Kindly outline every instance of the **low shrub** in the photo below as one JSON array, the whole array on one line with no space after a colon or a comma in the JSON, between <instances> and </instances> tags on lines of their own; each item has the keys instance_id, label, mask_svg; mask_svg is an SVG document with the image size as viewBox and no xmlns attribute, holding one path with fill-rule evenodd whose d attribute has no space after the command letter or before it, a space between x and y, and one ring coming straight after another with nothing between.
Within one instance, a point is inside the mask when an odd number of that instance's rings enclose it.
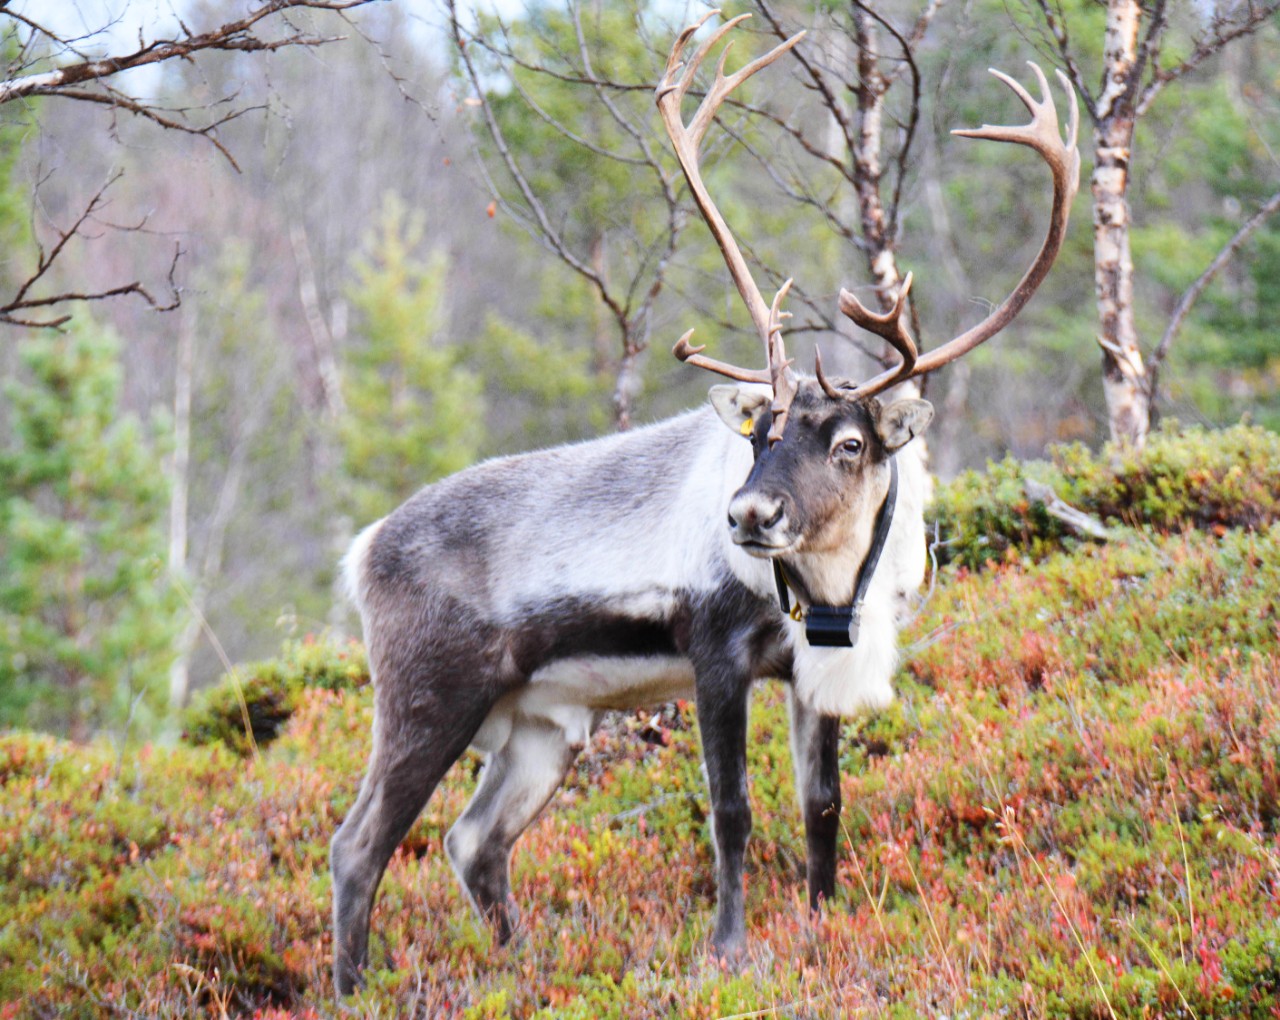
<instances>
[{"instance_id":1,"label":"low shrub","mask_svg":"<svg viewBox=\"0 0 1280 1020\"><path fill-rule=\"evenodd\" d=\"M297 708L302 693L307 687L334 691L355 689L369 683L369 671L363 646L353 641L344 645L310 639L286 644L279 658L240 667L218 684L199 693L183 717L183 738L193 745L221 743L241 755L248 755L254 747L272 742Z\"/></svg>"},{"instance_id":2,"label":"low shrub","mask_svg":"<svg viewBox=\"0 0 1280 1020\"><path fill-rule=\"evenodd\" d=\"M931 512L942 541L937 548L940 563L955 562L971 567L1027 556L1037 560L1055 550L1076 547L1082 540L1039 501L1027 496L1027 481L1047 486L1065 503L1108 524L1171 533L1192 529L1220 532L1227 528L1258 529L1280 519L1280 435L1248 424L1215 431L1168 422L1150 436L1142 454L1107 446L1095 454L1079 443L1055 448L1048 461L1017 461L1011 457L988 465L986 472L966 472L939 489Z\"/></svg>"}]
</instances>

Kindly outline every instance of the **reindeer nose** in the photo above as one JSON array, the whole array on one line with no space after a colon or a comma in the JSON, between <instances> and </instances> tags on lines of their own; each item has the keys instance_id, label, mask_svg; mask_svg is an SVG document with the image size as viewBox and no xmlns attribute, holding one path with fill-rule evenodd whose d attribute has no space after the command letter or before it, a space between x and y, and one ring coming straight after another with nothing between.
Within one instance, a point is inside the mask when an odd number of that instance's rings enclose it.
<instances>
[{"instance_id":1,"label":"reindeer nose","mask_svg":"<svg viewBox=\"0 0 1280 1020\"><path fill-rule=\"evenodd\" d=\"M728 521L735 543L769 544L774 541L786 517L786 509L783 499L756 493L744 494L740 493L732 500L728 510Z\"/></svg>"}]
</instances>

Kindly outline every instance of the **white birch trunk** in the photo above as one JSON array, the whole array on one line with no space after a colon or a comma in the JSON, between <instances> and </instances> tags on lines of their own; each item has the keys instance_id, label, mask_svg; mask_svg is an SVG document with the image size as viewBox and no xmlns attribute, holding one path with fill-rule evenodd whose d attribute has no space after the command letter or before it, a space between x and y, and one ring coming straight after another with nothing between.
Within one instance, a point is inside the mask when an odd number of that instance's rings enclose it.
<instances>
[{"instance_id":1,"label":"white birch trunk","mask_svg":"<svg viewBox=\"0 0 1280 1020\"><path fill-rule=\"evenodd\" d=\"M1111 440L1140 449L1144 445L1150 420L1148 375L1138 343L1133 304L1133 266L1130 248L1130 211L1126 200L1136 114L1137 39L1142 10L1138 0L1109 0L1104 51L1105 85L1098 102L1094 136L1095 166L1091 181L1094 235L1095 285L1098 329L1097 340L1103 352L1103 381Z\"/></svg>"},{"instance_id":2,"label":"white birch trunk","mask_svg":"<svg viewBox=\"0 0 1280 1020\"><path fill-rule=\"evenodd\" d=\"M194 352L197 322L194 310L184 309L180 323L174 393L173 453L171 463L171 492L169 522L168 567L170 576L183 584L187 571L188 539L190 436ZM199 628L195 613L189 611L188 619L176 643L176 656L170 668L169 687L169 704L172 710L180 709L188 699L190 684L190 664Z\"/></svg>"},{"instance_id":3,"label":"white birch trunk","mask_svg":"<svg viewBox=\"0 0 1280 1020\"><path fill-rule=\"evenodd\" d=\"M867 12L859 9L855 13L859 87L857 93L857 132L853 151L862 234L867 244L866 252L868 268L874 283L881 312L891 309L898 298L902 280L896 260L896 238L889 235L880 187L883 173L882 158L883 109L886 83L879 67L878 36L875 22ZM919 437L906 448L918 457L932 488L932 476L928 471L930 458L928 445L924 437ZM922 390L918 381L911 380L889 390L893 398L920 398Z\"/></svg>"}]
</instances>

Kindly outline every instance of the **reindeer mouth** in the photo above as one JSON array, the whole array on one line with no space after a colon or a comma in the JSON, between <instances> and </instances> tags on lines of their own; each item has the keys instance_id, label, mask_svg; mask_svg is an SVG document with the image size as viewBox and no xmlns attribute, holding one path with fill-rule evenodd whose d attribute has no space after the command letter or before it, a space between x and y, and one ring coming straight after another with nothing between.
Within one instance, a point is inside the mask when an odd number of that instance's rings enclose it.
<instances>
[{"instance_id":1,"label":"reindeer mouth","mask_svg":"<svg viewBox=\"0 0 1280 1020\"><path fill-rule=\"evenodd\" d=\"M747 539L739 540L736 536L734 540L736 545L751 556L761 559L774 559L794 551L798 543L794 540L783 543L766 542L755 539Z\"/></svg>"}]
</instances>

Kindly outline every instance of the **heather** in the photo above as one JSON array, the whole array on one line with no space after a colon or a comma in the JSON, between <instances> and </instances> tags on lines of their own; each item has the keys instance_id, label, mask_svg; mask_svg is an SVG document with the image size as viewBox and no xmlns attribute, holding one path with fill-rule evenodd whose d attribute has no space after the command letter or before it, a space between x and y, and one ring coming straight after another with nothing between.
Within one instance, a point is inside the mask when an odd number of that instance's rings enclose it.
<instances>
[{"instance_id":1,"label":"heather","mask_svg":"<svg viewBox=\"0 0 1280 1020\"><path fill-rule=\"evenodd\" d=\"M713 905L713 860L692 706L612 718L516 850L512 882L524 916L520 938L507 949L495 947L460 895L440 842L474 786L479 760L468 755L455 767L391 862L375 910L368 988L341 1005L330 994L328 840L352 802L367 751L372 699L359 646L313 641L291 644L277 661L244 668L190 712L186 739L172 747L77 743L13 733L0 747L0 1017L186 1016L641 1017L781 1016L1275 1017L1280 989L1280 525L1209 528L1124 526L1112 541L946 566L904 639L898 702L886 712L845 724L842 767L844 805L837 901L822 919L810 919L803 898L803 839L793 801L783 699L776 686L761 686L754 701L750 746L755 834L749 849L747 912L751 956L743 973L727 973L703 956Z\"/></svg>"}]
</instances>

